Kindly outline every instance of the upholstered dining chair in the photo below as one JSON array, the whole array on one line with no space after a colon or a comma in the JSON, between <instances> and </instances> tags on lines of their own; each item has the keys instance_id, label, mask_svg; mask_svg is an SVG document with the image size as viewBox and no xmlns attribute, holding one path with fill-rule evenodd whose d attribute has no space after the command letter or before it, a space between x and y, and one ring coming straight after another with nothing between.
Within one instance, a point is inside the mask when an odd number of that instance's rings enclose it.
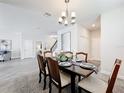
<instances>
[{"instance_id":1,"label":"upholstered dining chair","mask_svg":"<svg viewBox=\"0 0 124 93\"><path fill-rule=\"evenodd\" d=\"M46 87L46 77L49 76L48 71L48 69L45 62L43 58L44 57L39 54L37 56L37 57L39 69L39 84L41 81L41 77L42 79L41 75L45 76L44 77L44 84L43 91Z\"/></svg>"},{"instance_id":2,"label":"upholstered dining chair","mask_svg":"<svg viewBox=\"0 0 124 93\"><path fill-rule=\"evenodd\" d=\"M50 78L49 87L49 93L51 93L52 89L51 83L52 83L59 89L58 93L61 93L61 90L67 86L71 83L71 80L69 79L71 79L69 75L65 73L60 71L59 69L58 62L50 58L47 58L47 61L49 73Z\"/></svg>"},{"instance_id":3,"label":"upholstered dining chair","mask_svg":"<svg viewBox=\"0 0 124 93\"><path fill-rule=\"evenodd\" d=\"M87 61L88 53L80 52L76 52L76 59L80 59L85 61L86 63Z\"/></svg>"},{"instance_id":4,"label":"upholstered dining chair","mask_svg":"<svg viewBox=\"0 0 124 93\"><path fill-rule=\"evenodd\" d=\"M82 52L76 52L76 59L81 60L87 62L88 53ZM81 76L79 76L78 81L80 81L81 80Z\"/></svg>"},{"instance_id":5,"label":"upholstered dining chair","mask_svg":"<svg viewBox=\"0 0 124 93\"><path fill-rule=\"evenodd\" d=\"M44 51L44 58L48 57L52 57L52 51Z\"/></svg>"},{"instance_id":6,"label":"upholstered dining chair","mask_svg":"<svg viewBox=\"0 0 124 93\"><path fill-rule=\"evenodd\" d=\"M114 93L112 91L116 80L119 69L121 64L121 60L120 59L116 59L112 72L109 79L107 83L106 83L100 79L90 76L91 77L86 78L78 83L79 89L79 93L81 93L81 89L82 89L89 93L89 92L92 93Z\"/></svg>"}]
</instances>

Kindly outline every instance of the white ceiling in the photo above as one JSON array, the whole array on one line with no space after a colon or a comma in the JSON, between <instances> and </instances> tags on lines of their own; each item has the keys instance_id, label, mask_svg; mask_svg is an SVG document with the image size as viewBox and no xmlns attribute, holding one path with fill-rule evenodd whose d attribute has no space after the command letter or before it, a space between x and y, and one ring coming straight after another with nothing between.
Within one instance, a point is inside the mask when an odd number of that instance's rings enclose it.
<instances>
[{"instance_id":1,"label":"white ceiling","mask_svg":"<svg viewBox=\"0 0 124 93\"><path fill-rule=\"evenodd\" d=\"M55 32L60 29L64 27L65 26L62 26L57 23L58 21L58 17L59 17L61 13L65 8L64 0L0 0L0 11L2 11L3 19L2 17L3 22L5 27L12 28L14 29L16 25L18 28L21 24L22 30L24 30L23 28L29 29L26 31L37 31L43 33L51 33ZM108 11L112 9L124 6L124 0L70 0L69 7L70 11L75 11L77 16L77 23L88 28L92 25L91 24L95 22L100 14L104 12ZM50 17L43 16L45 12L51 13L53 15ZM3 26L2 28L4 28Z\"/></svg>"}]
</instances>

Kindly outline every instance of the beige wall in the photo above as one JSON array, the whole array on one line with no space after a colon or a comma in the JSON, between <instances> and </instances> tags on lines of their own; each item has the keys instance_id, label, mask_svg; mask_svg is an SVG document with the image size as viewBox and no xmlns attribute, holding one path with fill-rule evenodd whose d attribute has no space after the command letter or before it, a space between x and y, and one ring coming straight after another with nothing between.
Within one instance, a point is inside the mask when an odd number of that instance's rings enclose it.
<instances>
[{"instance_id":1,"label":"beige wall","mask_svg":"<svg viewBox=\"0 0 124 93\"><path fill-rule=\"evenodd\" d=\"M116 58L119 58L123 60L119 75L119 77L123 78L124 80L124 6L123 8L119 8L108 12L103 14L102 13L101 20L101 52L102 70L103 73L107 73L109 74L111 70L113 65Z\"/></svg>"},{"instance_id":2,"label":"beige wall","mask_svg":"<svg viewBox=\"0 0 124 93\"><path fill-rule=\"evenodd\" d=\"M90 44L90 50L91 52L90 59L101 60L100 54L101 56L100 51L101 44L100 46L101 41L100 37L101 39L101 31L99 30L95 30L97 31L91 31L90 34L90 41L91 39Z\"/></svg>"},{"instance_id":3,"label":"beige wall","mask_svg":"<svg viewBox=\"0 0 124 93\"><path fill-rule=\"evenodd\" d=\"M78 25L78 31L77 29L78 33L78 41L77 39L78 43L78 50L76 51L82 51L88 53L88 59L90 59L90 54L91 56L90 51L90 31L83 27Z\"/></svg>"},{"instance_id":4,"label":"beige wall","mask_svg":"<svg viewBox=\"0 0 124 93\"><path fill-rule=\"evenodd\" d=\"M90 31L83 27L78 25L78 51L82 51L87 53L90 54Z\"/></svg>"}]
</instances>

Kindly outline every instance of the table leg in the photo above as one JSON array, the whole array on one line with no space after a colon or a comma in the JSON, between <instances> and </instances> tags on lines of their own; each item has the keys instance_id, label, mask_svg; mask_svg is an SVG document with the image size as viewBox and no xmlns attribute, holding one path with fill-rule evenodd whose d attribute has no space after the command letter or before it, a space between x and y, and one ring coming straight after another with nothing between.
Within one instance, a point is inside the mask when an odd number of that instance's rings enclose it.
<instances>
[{"instance_id":1,"label":"table leg","mask_svg":"<svg viewBox=\"0 0 124 93\"><path fill-rule=\"evenodd\" d=\"M75 74L71 74L71 93L75 93L75 79L76 75Z\"/></svg>"}]
</instances>

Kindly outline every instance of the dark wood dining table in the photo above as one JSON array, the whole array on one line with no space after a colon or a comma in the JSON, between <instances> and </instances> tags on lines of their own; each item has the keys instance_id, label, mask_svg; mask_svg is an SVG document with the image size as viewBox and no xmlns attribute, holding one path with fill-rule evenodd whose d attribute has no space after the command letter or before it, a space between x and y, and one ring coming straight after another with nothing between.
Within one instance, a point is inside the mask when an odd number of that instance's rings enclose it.
<instances>
[{"instance_id":1,"label":"dark wood dining table","mask_svg":"<svg viewBox=\"0 0 124 93\"><path fill-rule=\"evenodd\" d=\"M76 93L75 88L75 80L76 76L84 76L82 77L86 78L92 74L92 73L96 71L94 69L90 70L89 69L85 69L77 65L73 64L72 65L68 67L60 66L59 65L60 70L61 70L69 74L70 74L71 78L71 93Z\"/></svg>"}]
</instances>

